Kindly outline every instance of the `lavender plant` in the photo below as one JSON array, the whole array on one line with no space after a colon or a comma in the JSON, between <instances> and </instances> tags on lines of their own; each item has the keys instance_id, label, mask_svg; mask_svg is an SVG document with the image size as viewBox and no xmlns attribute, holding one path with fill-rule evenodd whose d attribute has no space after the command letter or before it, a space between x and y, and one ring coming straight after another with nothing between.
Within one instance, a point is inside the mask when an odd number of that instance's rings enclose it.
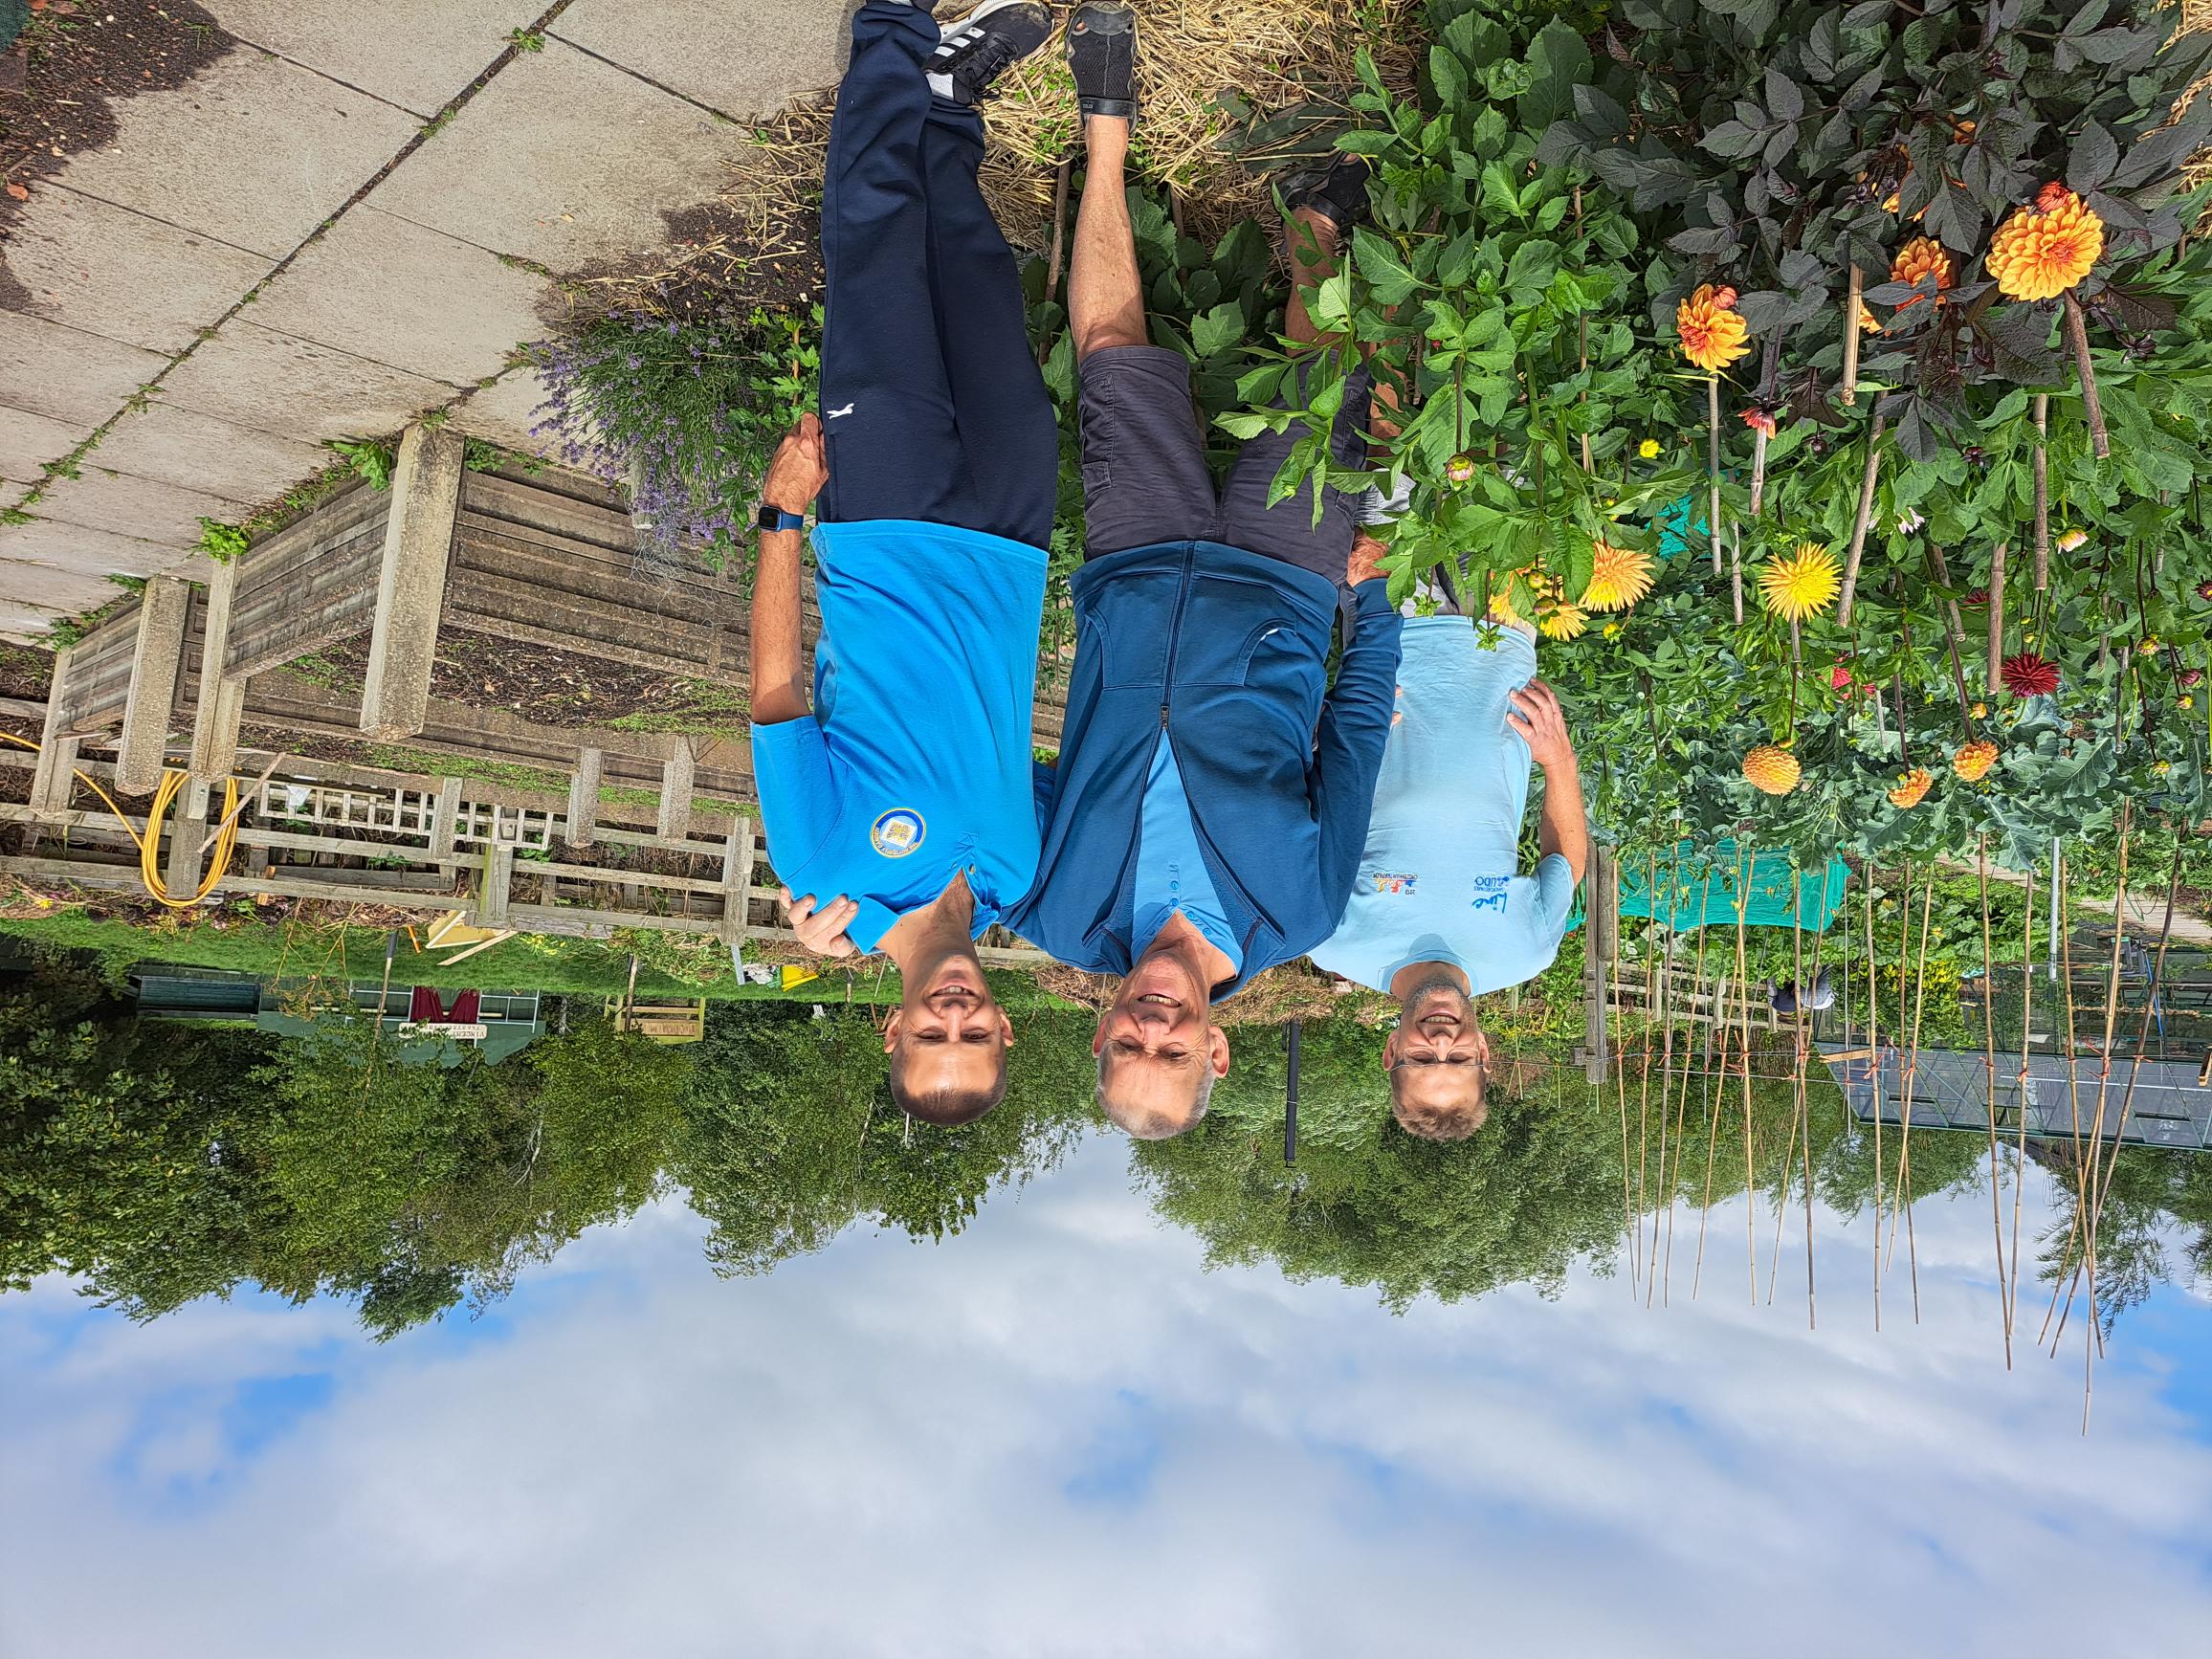
<instances>
[{"instance_id":1,"label":"lavender plant","mask_svg":"<svg viewBox=\"0 0 2212 1659\"><path fill-rule=\"evenodd\" d=\"M532 431L557 447L559 457L630 492L645 564L671 568L695 556L715 569L750 553L753 541L747 507L774 447L795 418L815 403L821 310L777 317L757 309L743 319L681 321L632 311L609 315L569 341L549 341L534 347L549 395Z\"/></svg>"}]
</instances>

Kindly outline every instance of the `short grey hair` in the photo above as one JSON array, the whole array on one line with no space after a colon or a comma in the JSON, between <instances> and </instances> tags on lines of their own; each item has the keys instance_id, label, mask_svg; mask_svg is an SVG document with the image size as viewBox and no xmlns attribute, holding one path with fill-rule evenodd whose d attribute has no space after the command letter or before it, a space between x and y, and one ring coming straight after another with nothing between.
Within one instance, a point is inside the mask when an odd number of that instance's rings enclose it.
<instances>
[{"instance_id":1,"label":"short grey hair","mask_svg":"<svg viewBox=\"0 0 2212 1659\"><path fill-rule=\"evenodd\" d=\"M1109 1105L1107 1091L1108 1050L1101 1050L1096 1059L1097 1076L1095 1102L1103 1115L1134 1139L1151 1140L1166 1139L1192 1127L1206 1117L1217 1077L1210 1065L1203 1065L1193 1111L1187 1119L1170 1127L1164 1118L1150 1117L1139 1126L1123 1121Z\"/></svg>"}]
</instances>

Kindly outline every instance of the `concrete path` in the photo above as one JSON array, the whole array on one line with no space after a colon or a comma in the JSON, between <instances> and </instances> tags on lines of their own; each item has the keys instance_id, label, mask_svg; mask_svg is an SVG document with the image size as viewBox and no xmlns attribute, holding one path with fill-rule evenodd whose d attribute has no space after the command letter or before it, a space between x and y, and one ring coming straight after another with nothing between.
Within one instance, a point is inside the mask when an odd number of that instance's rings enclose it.
<instances>
[{"instance_id":1,"label":"concrete path","mask_svg":"<svg viewBox=\"0 0 2212 1659\"><path fill-rule=\"evenodd\" d=\"M544 333L545 277L664 247L668 216L715 200L748 121L837 76L849 0L202 0L238 45L182 87L122 102L116 141L39 185L0 256L16 309L0 311L0 506L23 506L32 521L0 526L0 637L35 637L53 621L112 598L108 575L206 574L199 520L237 520L327 464L326 439L387 433L426 409L450 407L457 430L522 448L542 391L510 355ZM24 504L46 465L75 453L77 470Z\"/></svg>"}]
</instances>

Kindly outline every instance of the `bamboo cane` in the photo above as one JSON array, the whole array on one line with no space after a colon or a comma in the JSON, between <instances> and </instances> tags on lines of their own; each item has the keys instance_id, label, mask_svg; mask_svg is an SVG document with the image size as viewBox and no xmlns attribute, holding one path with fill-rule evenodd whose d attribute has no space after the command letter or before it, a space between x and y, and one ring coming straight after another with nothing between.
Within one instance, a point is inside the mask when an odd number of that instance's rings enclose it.
<instances>
[{"instance_id":1,"label":"bamboo cane","mask_svg":"<svg viewBox=\"0 0 2212 1659\"><path fill-rule=\"evenodd\" d=\"M2085 415L2090 429L2093 454L2100 459L2110 456L2110 440L2101 407L2086 329L2086 321L2081 304L2075 293L2070 289L2064 294L2065 330L2073 358L2085 406Z\"/></svg>"},{"instance_id":2,"label":"bamboo cane","mask_svg":"<svg viewBox=\"0 0 2212 1659\"><path fill-rule=\"evenodd\" d=\"M2047 590L2049 561L2047 423L2049 398L2047 393L2036 393L2032 401L2033 418L2037 435L2032 454L2034 534L2034 589L2040 593Z\"/></svg>"},{"instance_id":3,"label":"bamboo cane","mask_svg":"<svg viewBox=\"0 0 2212 1659\"><path fill-rule=\"evenodd\" d=\"M1869 1072L1873 1101L1874 1161L1875 1193L1872 1260L1873 1326L1877 1334L1880 1329L1884 1152L1882 1143L1883 1109L1882 1057L1878 1032L1879 1019L1878 975L1875 967L1876 952L1873 923L1872 884L1870 874L1865 890L1866 951L1865 956L1869 1011L1868 1049L1870 1058Z\"/></svg>"},{"instance_id":4,"label":"bamboo cane","mask_svg":"<svg viewBox=\"0 0 2212 1659\"><path fill-rule=\"evenodd\" d=\"M1862 271L1854 262L1849 268L1843 336L1842 374L1839 393L1842 403L1847 407L1855 406L1860 349L1860 320L1864 278Z\"/></svg>"},{"instance_id":5,"label":"bamboo cane","mask_svg":"<svg viewBox=\"0 0 2212 1659\"><path fill-rule=\"evenodd\" d=\"M1994 697L2002 690L2002 665L2005 612L2004 586L2006 577L2008 549L2006 542L1999 541L1993 548L1988 593L1988 640L1985 677L1985 695Z\"/></svg>"},{"instance_id":6,"label":"bamboo cane","mask_svg":"<svg viewBox=\"0 0 2212 1659\"><path fill-rule=\"evenodd\" d=\"M1977 836L1978 869L1983 956L1983 994L1985 1036L1985 1124L1987 1131L1992 1206L1993 1232L1998 1272L1998 1291L2007 1370L2012 1368L2011 1324L2005 1294L2005 1260L2001 1200L2002 1176L1999 1169L1995 1106L1994 1011L1995 984L1988 891L1986 833Z\"/></svg>"},{"instance_id":7,"label":"bamboo cane","mask_svg":"<svg viewBox=\"0 0 2212 1659\"><path fill-rule=\"evenodd\" d=\"M1709 452L1709 532L1713 573L1717 576L1722 569L1720 452L1720 409L1717 373L1711 373L1708 378Z\"/></svg>"},{"instance_id":8,"label":"bamboo cane","mask_svg":"<svg viewBox=\"0 0 2212 1659\"><path fill-rule=\"evenodd\" d=\"M1879 468L1879 445L1885 426L1884 416L1877 407L1869 424L1867 453L1862 479L1860 497L1841 586L1837 620L1840 626L1849 627L1857 582L1872 511Z\"/></svg>"}]
</instances>

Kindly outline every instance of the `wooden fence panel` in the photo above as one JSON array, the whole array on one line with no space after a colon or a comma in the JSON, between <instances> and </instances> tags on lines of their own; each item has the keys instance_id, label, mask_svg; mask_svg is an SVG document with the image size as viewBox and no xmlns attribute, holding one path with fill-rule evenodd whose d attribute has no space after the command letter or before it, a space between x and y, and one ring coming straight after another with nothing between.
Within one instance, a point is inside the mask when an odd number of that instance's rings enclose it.
<instances>
[{"instance_id":1,"label":"wooden fence panel","mask_svg":"<svg viewBox=\"0 0 2212 1659\"><path fill-rule=\"evenodd\" d=\"M389 494L362 483L323 503L308 516L241 556L233 595L224 674L232 678L250 675L368 630L373 621L381 560L390 504Z\"/></svg>"}]
</instances>

